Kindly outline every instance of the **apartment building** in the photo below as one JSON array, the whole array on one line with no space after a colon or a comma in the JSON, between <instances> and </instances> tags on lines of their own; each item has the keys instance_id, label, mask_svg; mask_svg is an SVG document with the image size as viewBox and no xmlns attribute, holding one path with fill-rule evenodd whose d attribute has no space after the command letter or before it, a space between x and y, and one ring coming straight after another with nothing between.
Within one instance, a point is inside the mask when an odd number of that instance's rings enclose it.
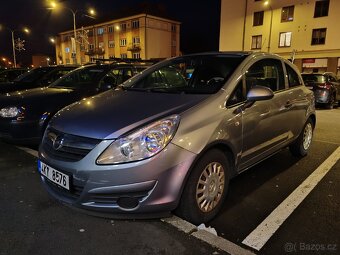
<instances>
[{"instance_id":1,"label":"apartment building","mask_svg":"<svg viewBox=\"0 0 340 255\"><path fill-rule=\"evenodd\" d=\"M93 62L95 59L102 58L106 59L111 58L130 58L153 59L166 58L180 55L180 22L150 15L145 14L141 14L123 18L85 27L77 28L76 33L76 40L74 40L74 31L72 30L60 33L56 41L56 59L59 64L81 63Z\"/></svg>"},{"instance_id":2,"label":"apartment building","mask_svg":"<svg viewBox=\"0 0 340 255\"><path fill-rule=\"evenodd\" d=\"M221 0L220 51L227 51L233 50L242 51L261 51L274 53L288 59L292 59L297 66L302 72L322 71L331 71L340 75L340 19L338 15L340 14L340 0L240 0L236 3L230 0Z\"/></svg>"}]
</instances>

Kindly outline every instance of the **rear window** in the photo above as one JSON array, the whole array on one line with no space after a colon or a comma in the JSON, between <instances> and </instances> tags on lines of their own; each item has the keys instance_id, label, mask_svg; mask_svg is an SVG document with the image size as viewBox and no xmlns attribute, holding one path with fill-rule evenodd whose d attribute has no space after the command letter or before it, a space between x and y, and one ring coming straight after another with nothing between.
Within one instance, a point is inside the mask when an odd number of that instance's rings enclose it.
<instances>
[{"instance_id":1,"label":"rear window","mask_svg":"<svg viewBox=\"0 0 340 255\"><path fill-rule=\"evenodd\" d=\"M321 74L302 74L302 79L303 77L304 82L308 82L323 83L325 82L325 77Z\"/></svg>"}]
</instances>

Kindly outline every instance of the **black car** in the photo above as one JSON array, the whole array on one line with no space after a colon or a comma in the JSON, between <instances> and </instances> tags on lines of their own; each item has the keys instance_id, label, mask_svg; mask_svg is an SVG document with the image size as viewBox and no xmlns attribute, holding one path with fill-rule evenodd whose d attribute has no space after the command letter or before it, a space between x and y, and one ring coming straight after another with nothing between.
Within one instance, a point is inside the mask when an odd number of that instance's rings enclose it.
<instances>
[{"instance_id":1,"label":"black car","mask_svg":"<svg viewBox=\"0 0 340 255\"><path fill-rule=\"evenodd\" d=\"M340 82L337 78L335 74L331 72L326 72L324 73L302 73L302 77L307 88L311 89L314 93L315 97L315 101L317 105L324 106L329 109L336 107L340 104Z\"/></svg>"},{"instance_id":2,"label":"black car","mask_svg":"<svg viewBox=\"0 0 340 255\"><path fill-rule=\"evenodd\" d=\"M49 87L38 88L10 93L0 96L0 137L2 140L19 143L39 144L47 124L51 117L64 107L70 104L115 87L148 67L148 64L136 64L119 63L115 64L101 64L87 65L72 71L68 74L54 82Z\"/></svg>"},{"instance_id":3,"label":"black car","mask_svg":"<svg viewBox=\"0 0 340 255\"><path fill-rule=\"evenodd\" d=\"M6 83L11 82L20 75L28 71L30 69L26 68L12 68L10 69L0 70L0 87L2 83Z\"/></svg>"},{"instance_id":4,"label":"black car","mask_svg":"<svg viewBox=\"0 0 340 255\"><path fill-rule=\"evenodd\" d=\"M4 83L0 83L0 94L3 94L15 91L29 89L39 87L47 86L56 80L69 72L79 66L49 66L47 67L38 67L28 71L24 73L16 78L11 82Z\"/></svg>"}]
</instances>

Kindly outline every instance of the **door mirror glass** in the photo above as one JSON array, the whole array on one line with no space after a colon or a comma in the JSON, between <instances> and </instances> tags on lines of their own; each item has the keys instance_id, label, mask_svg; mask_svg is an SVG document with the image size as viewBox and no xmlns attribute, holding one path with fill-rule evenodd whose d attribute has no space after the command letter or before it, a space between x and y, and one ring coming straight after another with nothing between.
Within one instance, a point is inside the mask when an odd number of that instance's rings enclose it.
<instances>
[{"instance_id":1,"label":"door mirror glass","mask_svg":"<svg viewBox=\"0 0 340 255\"><path fill-rule=\"evenodd\" d=\"M258 101L268 100L274 97L274 93L273 92L270 88L262 86L253 86L255 87L251 88L247 94L247 101L253 102Z\"/></svg>"}]
</instances>

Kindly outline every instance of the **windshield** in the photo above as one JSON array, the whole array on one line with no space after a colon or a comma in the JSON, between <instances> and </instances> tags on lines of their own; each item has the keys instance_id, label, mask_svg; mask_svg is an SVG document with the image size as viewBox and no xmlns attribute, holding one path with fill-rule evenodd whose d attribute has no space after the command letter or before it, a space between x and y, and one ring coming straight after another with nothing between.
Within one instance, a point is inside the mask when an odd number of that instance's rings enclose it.
<instances>
[{"instance_id":1,"label":"windshield","mask_svg":"<svg viewBox=\"0 0 340 255\"><path fill-rule=\"evenodd\" d=\"M303 77L304 82L309 82L324 83L325 81L325 76L324 76L321 74L302 74L302 79Z\"/></svg>"},{"instance_id":2,"label":"windshield","mask_svg":"<svg viewBox=\"0 0 340 255\"><path fill-rule=\"evenodd\" d=\"M34 82L38 80L42 77L47 73L54 69L53 68L49 68L45 67L46 68L37 68L30 70L19 76L15 79L13 80L16 82L21 82L25 83Z\"/></svg>"},{"instance_id":3,"label":"windshield","mask_svg":"<svg viewBox=\"0 0 340 255\"><path fill-rule=\"evenodd\" d=\"M106 72L104 68L99 66L94 66L96 67L85 67L79 68L73 71L52 83L50 87L67 88L78 88L96 83L104 76Z\"/></svg>"},{"instance_id":4,"label":"windshield","mask_svg":"<svg viewBox=\"0 0 340 255\"><path fill-rule=\"evenodd\" d=\"M124 87L127 90L132 90L152 92L175 93L206 94L216 93L225 83L236 68L243 60L246 57L237 55L205 55L201 56L191 56L176 58L164 65L160 64L159 68L145 76L141 79Z\"/></svg>"}]
</instances>

